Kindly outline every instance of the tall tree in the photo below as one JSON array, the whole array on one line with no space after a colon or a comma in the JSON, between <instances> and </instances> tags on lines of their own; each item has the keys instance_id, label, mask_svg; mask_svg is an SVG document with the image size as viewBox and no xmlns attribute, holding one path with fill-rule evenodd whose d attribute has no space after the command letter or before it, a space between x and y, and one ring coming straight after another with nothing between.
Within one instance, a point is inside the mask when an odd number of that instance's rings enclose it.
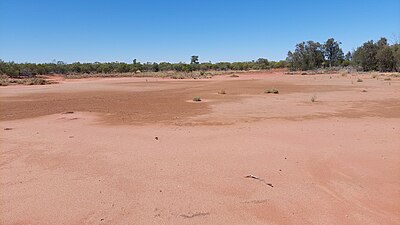
<instances>
[{"instance_id":1,"label":"tall tree","mask_svg":"<svg viewBox=\"0 0 400 225\"><path fill-rule=\"evenodd\" d=\"M394 70L396 63L394 55L394 53L390 47L386 45L387 46L382 46L378 51L376 56L378 67L381 72L389 72Z\"/></svg>"},{"instance_id":2,"label":"tall tree","mask_svg":"<svg viewBox=\"0 0 400 225\"><path fill-rule=\"evenodd\" d=\"M340 46L341 43L334 40L334 38L330 38L324 43L323 48L324 54L327 59L328 63L329 63L329 67L335 66L340 64L343 60L343 52Z\"/></svg>"},{"instance_id":3,"label":"tall tree","mask_svg":"<svg viewBox=\"0 0 400 225\"><path fill-rule=\"evenodd\" d=\"M191 63L189 64L199 64L199 56L191 56Z\"/></svg>"},{"instance_id":4,"label":"tall tree","mask_svg":"<svg viewBox=\"0 0 400 225\"><path fill-rule=\"evenodd\" d=\"M379 49L378 45L376 44L371 40L363 44L363 46L359 47L353 54L353 61L359 66L360 66L363 71L372 71L377 69L377 63L376 56Z\"/></svg>"}]
</instances>

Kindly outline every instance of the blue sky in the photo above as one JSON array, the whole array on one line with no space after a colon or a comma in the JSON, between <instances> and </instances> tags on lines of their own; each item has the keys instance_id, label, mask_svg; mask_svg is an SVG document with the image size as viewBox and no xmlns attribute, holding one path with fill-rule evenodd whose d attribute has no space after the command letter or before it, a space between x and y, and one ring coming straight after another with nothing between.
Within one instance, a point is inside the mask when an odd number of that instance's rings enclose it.
<instances>
[{"instance_id":1,"label":"blue sky","mask_svg":"<svg viewBox=\"0 0 400 225\"><path fill-rule=\"evenodd\" d=\"M120 61L129 62L136 58L141 62L181 61L188 62L191 55L199 55L201 61L247 61L261 57L276 60L285 59L288 50L294 49L295 44L302 41L311 40L322 42L331 37L341 41L344 51L351 50L368 40L375 40L383 36L393 39L393 34L400 38L400 0L356 0L318 1L306 0L302 1L234 0L200 0L196 1L170 0L127 1L109 0L68 0L63 1L49 0L0 0L0 60L21 62L50 62L55 59L70 63L75 61L88 62Z\"/></svg>"}]
</instances>

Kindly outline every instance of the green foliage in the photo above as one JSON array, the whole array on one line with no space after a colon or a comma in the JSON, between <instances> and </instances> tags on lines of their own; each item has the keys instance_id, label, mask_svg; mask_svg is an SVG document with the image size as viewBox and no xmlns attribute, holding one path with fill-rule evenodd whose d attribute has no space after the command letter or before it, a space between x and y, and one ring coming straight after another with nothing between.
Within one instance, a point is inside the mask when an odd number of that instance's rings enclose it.
<instances>
[{"instance_id":1,"label":"green foliage","mask_svg":"<svg viewBox=\"0 0 400 225\"><path fill-rule=\"evenodd\" d=\"M123 62L108 62L102 63L98 62L92 63L84 63L76 62L69 64L67 64L61 61L50 63L37 64L29 63L23 63L5 62L0 59L0 74L4 74L14 78L21 77L34 77L37 75L60 74L64 75L109 74L113 74L117 73L121 74L126 73L153 72L164 72L168 71L189 73L195 71L223 71L236 70L240 71L255 70L261 70L273 68L272 67L271 63L266 59L261 58L256 61L244 62L220 62L214 64L210 62L203 63L199 63L198 56L192 56L190 65L182 62L176 63L167 63L169 62L153 63L149 62L145 63L141 63L134 59L131 64ZM287 66L285 61L280 61L277 66L280 68Z\"/></svg>"},{"instance_id":2,"label":"green foliage","mask_svg":"<svg viewBox=\"0 0 400 225\"><path fill-rule=\"evenodd\" d=\"M381 72L387 72L394 71L395 66L396 62L395 60L394 53L390 47L386 45L381 47L380 48L377 53L376 60L377 58L377 63L378 67Z\"/></svg>"},{"instance_id":3,"label":"green foliage","mask_svg":"<svg viewBox=\"0 0 400 225\"><path fill-rule=\"evenodd\" d=\"M303 42L296 45L296 48L294 52L289 51L288 54L286 61L288 61L290 70L310 70L322 67L324 60L324 55L322 47L320 43L311 41L306 42Z\"/></svg>"},{"instance_id":4,"label":"green foliage","mask_svg":"<svg viewBox=\"0 0 400 225\"><path fill-rule=\"evenodd\" d=\"M191 56L191 63L189 63L193 65L194 64L199 64L199 56Z\"/></svg>"},{"instance_id":5,"label":"green foliage","mask_svg":"<svg viewBox=\"0 0 400 225\"><path fill-rule=\"evenodd\" d=\"M356 49L353 53L349 52L344 55L340 45L341 43L330 37L323 45L317 42L310 41L297 44L294 51L289 51L287 57L286 61L290 70L300 70L304 71L317 69L325 67L350 66L354 66L358 69L364 71L376 71L378 70L382 72L400 71L400 44L389 45L386 38L381 38L378 42L370 41L366 42L361 46Z\"/></svg>"},{"instance_id":6,"label":"green foliage","mask_svg":"<svg viewBox=\"0 0 400 225\"><path fill-rule=\"evenodd\" d=\"M400 71L400 48L399 44L389 45L386 38L381 38L378 42L374 43L372 40L365 43L361 47L357 48L353 55L352 61L363 71L374 71L378 70L382 72Z\"/></svg>"},{"instance_id":7,"label":"green foliage","mask_svg":"<svg viewBox=\"0 0 400 225\"><path fill-rule=\"evenodd\" d=\"M323 51L327 61L328 61L329 65L329 67L336 66L340 65L343 61L344 55L343 57L343 52L340 46L341 43L336 41L332 38L330 38L324 43L323 47Z\"/></svg>"}]
</instances>

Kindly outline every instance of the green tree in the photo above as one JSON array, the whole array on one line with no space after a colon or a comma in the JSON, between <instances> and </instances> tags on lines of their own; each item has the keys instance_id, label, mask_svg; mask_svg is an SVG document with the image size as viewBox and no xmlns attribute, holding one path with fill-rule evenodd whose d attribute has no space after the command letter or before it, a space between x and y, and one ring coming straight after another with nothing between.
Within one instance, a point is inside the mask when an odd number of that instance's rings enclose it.
<instances>
[{"instance_id":1,"label":"green tree","mask_svg":"<svg viewBox=\"0 0 400 225\"><path fill-rule=\"evenodd\" d=\"M377 62L376 58L379 47L372 40L363 44L363 46L359 47L353 54L353 60L356 64L356 65L360 66L363 71L372 71L377 69Z\"/></svg>"},{"instance_id":2,"label":"green tree","mask_svg":"<svg viewBox=\"0 0 400 225\"><path fill-rule=\"evenodd\" d=\"M190 64L199 64L199 56L191 56L191 60Z\"/></svg>"},{"instance_id":3,"label":"green tree","mask_svg":"<svg viewBox=\"0 0 400 225\"><path fill-rule=\"evenodd\" d=\"M341 43L334 40L334 38L330 38L325 42L323 46L323 50L325 57L326 57L329 64L329 67L336 66L342 63L343 59L343 52L340 46Z\"/></svg>"},{"instance_id":4,"label":"green tree","mask_svg":"<svg viewBox=\"0 0 400 225\"><path fill-rule=\"evenodd\" d=\"M387 46L381 46L376 55L377 63L378 67L381 72L389 72L394 70L395 68L396 63L395 58L393 53L394 53L390 47L386 45Z\"/></svg>"}]
</instances>

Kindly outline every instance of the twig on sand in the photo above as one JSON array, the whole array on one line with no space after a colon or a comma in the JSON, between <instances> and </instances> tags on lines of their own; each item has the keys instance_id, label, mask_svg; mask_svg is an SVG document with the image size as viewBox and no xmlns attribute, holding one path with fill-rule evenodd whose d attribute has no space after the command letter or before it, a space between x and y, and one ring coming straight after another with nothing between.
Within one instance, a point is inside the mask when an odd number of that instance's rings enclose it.
<instances>
[{"instance_id":1,"label":"twig on sand","mask_svg":"<svg viewBox=\"0 0 400 225\"><path fill-rule=\"evenodd\" d=\"M251 174L244 177L247 178L258 180L262 182L271 187L274 187L272 183L267 183L265 180L258 177L254 175Z\"/></svg>"},{"instance_id":2,"label":"twig on sand","mask_svg":"<svg viewBox=\"0 0 400 225\"><path fill-rule=\"evenodd\" d=\"M206 213L200 212L199 213L189 214L191 213L187 214L181 214L180 216L188 219L193 218L199 216L206 216L211 214L207 212Z\"/></svg>"}]
</instances>

